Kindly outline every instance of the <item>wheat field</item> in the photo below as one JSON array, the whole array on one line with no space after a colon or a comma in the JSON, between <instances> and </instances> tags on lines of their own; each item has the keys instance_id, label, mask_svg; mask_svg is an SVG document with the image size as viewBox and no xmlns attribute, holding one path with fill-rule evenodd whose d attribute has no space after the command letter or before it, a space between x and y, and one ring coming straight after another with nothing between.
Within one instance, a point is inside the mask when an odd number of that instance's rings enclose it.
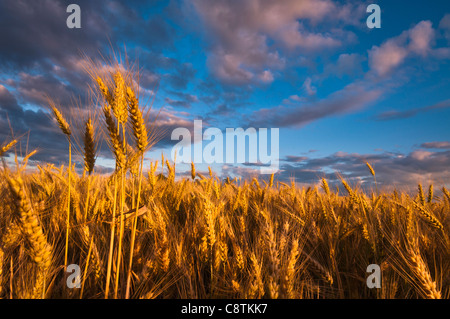
<instances>
[{"instance_id":1,"label":"wheat field","mask_svg":"<svg viewBox=\"0 0 450 319\"><path fill-rule=\"evenodd\" d=\"M330 186L325 178L308 187L299 187L294 183L284 184L273 175L251 180L221 179L210 169L208 174L197 173L192 163L190 177L176 178L176 166L165 159L151 161L150 168L144 166L144 154L155 144L154 133L147 125L133 73L116 67L108 73L101 73L94 67L90 72L93 81L92 90L97 92L100 108L99 115L86 118L81 135L76 139L75 131L56 103L48 101L56 123L68 140L69 163L60 167L42 163L33 171L25 169L34 151L14 166L3 161L0 177L0 298L281 298L286 299L331 298L448 298L450 277L450 194L443 186L437 197L431 184L426 190L419 184L415 194L396 191L363 191L341 177L339 186ZM115 171L108 176L96 173L95 164L99 139L106 140L115 159ZM367 285L367 266L378 264L381 270L381 287L369 289ZM77 264L80 270L79 288L69 288L67 266ZM77 140L84 160L83 174L76 170L72 162L72 150ZM18 140L4 141L0 156L13 149ZM375 179L376 173L368 163L368 169Z\"/></svg>"}]
</instances>

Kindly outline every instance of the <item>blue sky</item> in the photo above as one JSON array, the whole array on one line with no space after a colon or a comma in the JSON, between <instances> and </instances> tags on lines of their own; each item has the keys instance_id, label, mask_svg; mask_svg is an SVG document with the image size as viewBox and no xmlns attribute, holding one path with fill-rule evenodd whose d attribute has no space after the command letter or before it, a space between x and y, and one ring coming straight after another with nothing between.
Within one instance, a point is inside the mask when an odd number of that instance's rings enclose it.
<instances>
[{"instance_id":1,"label":"blue sky","mask_svg":"<svg viewBox=\"0 0 450 319\"><path fill-rule=\"evenodd\" d=\"M155 125L170 132L177 127L192 127L194 119L203 119L205 127L280 128L280 169L277 178L283 181L293 177L300 183L316 183L321 176L334 180L338 171L355 182L370 184L372 179L364 164L368 160L375 168L380 185L404 187L422 183L448 184L450 173L450 82L448 77L450 65L450 3L446 1L408 1L258 0L236 1L229 0L115 1L7 1L0 3L0 143L11 137L7 116L16 134L30 132L29 147L40 149L35 161L67 162L64 139L46 113L44 93L58 99L67 113L73 103L70 98L86 99L88 76L82 71L86 56L94 59L111 54L111 49L123 56L125 51L132 61L138 61L141 71L141 92L149 92L158 87L153 110L162 112ZM213 165L218 174L247 177L258 173L255 165L227 165ZM65 8L71 3L78 3L81 9L81 29L67 29ZM366 7L373 2L381 7L381 29L368 29ZM163 152L168 155L174 143L166 135L146 157L153 160ZM107 166L110 152L103 146L97 162L98 167ZM189 166L180 165L180 173ZM207 170L206 165L200 165L199 170Z\"/></svg>"}]
</instances>

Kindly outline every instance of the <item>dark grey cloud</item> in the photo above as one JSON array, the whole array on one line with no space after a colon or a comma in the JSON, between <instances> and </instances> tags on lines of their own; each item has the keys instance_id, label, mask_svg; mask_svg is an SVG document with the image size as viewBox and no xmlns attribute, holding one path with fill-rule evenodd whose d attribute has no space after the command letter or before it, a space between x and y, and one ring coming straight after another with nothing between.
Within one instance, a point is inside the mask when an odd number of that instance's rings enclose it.
<instances>
[{"instance_id":1,"label":"dark grey cloud","mask_svg":"<svg viewBox=\"0 0 450 319\"><path fill-rule=\"evenodd\" d=\"M101 11L101 3L93 4L89 1L78 1L82 9L82 29L70 29L65 26L67 17L66 8L69 3L64 1L53 1L47 0L27 1L19 0L17 1L2 1L0 5L0 28L3 30L0 37L0 64L3 68L8 67L15 69L34 68L39 63L48 63L49 60L62 65L73 55L77 55L82 50L92 56L98 48L98 38L106 36L110 29L107 22L100 16Z\"/></svg>"},{"instance_id":2,"label":"dark grey cloud","mask_svg":"<svg viewBox=\"0 0 450 319\"><path fill-rule=\"evenodd\" d=\"M24 152L27 146L29 150L37 148L40 150L33 158L36 160L44 160L50 162L59 162L66 159L67 154L61 151L67 149L67 142L65 138L59 131L57 124L53 122L49 115L41 110L25 110L18 104L17 100L5 87L0 85L0 117L3 121L0 121L0 141L5 141L12 138L12 134L16 137L20 136L21 139L19 144ZM9 125L10 125L13 131L11 134Z\"/></svg>"},{"instance_id":3,"label":"dark grey cloud","mask_svg":"<svg viewBox=\"0 0 450 319\"><path fill-rule=\"evenodd\" d=\"M22 102L29 103L42 106L47 105L47 97L51 96L55 100L59 101L62 105L67 106L71 104L75 96L77 96L84 100L84 91L71 85L67 85L50 74L45 76L41 74L33 75L22 72L18 76L18 81L8 81L15 89Z\"/></svg>"},{"instance_id":4,"label":"dark grey cloud","mask_svg":"<svg viewBox=\"0 0 450 319\"><path fill-rule=\"evenodd\" d=\"M50 97L57 102L68 119L82 121L83 114L74 115L69 112L73 106L86 108L89 103L88 86L91 82L85 71L86 59L101 60L105 58L107 62L111 53L123 60L126 51L130 61L137 59L141 77L140 86L147 90L154 90L163 79L166 88L184 89L196 74L192 65L165 56L162 51L168 48L173 48L178 35L170 21L178 13L171 9L164 8L168 5L159 1L98 1L81 0L76 2L81 8L81 29L69 29L66 25L67 16L66 7L72 2L60 0L10 1L0 1L0 106L0 141L10 138L10 124L15 136L29 132L21 141L28 144L29 149L40 148L34 159L55 163L67 161L67 141L48 112L46 96ZM185 120L186 115L162 113L157 124L159 131L170 131L172 127L193 125ZM111 158L107 143L103 142L99 152L100 156ZM167 146L172 142L165 136L160 143ZM156 12L151 5L158 7ZM131 49L124 47L125 42Z\"/></svg>"},{"instance_id":5,"label":"dark grey cloud","mask_svg":"<svg viewBox=\"0 0 450 319\"><path fill-rule=\"evenodd\" d=\"M162 56L157 62L163 66L168 64L163 58L161 51L173 45L176 35L172 25L156 13L143 14L142 10L143 2L108 1L104 0L94 1L82 0L77 2L81 9L81 29L70 29L65 25L68 14L65 9L70 2L58 0L43 0L29 1L19 0L17 1L1 1L0 6L0 68L4 81L12 81L24 98L36 103L43 100L37 95L50 91L56 99L67 101L68 91L79 96L85 92L90 82L85 70L86 57L94 60L109 59L110 54L123 59L126 49L125 44L138 47L141 52L152 52L152 56ZM185 86L183 80L188 81L191 69L171 57L169 66L174 67L176 74L168 79L177 87ZM154 58L151 62L152 68L143 73L143 83L146 88L154 87L158 80ZM126 50L131 60L138 58L135 50ZM32 85L38 86L34 92Z\"/></svg>"},{"instance_id":6,"label":"dark grey cloud","mask_svg":"<svg viewBox=\"0 0 450 319\"><path fill-rule=\"evenodd\" d=\"M15 67L34 67L37 62L41 63L50 60L59 64L66 66L71 57L83 52L90 57L98 56L99 50L103 50L112 44L122 46L125 41L132 44L139 44L139 47L156 49L173 45L174 31L170 24L159 15L152 15L145 17L133 6L142 4L122 1L97 1L81 0L77 2L81 9L81 29L70 29L66 27L66 20L69 14L65 10L70 1L46 0L40 0L30 1L18 0L16 1L1 1L0 6L0 27L3 31L0 40L0 65Z\"/></svg>"},{"instance_id":7,"label":"dark grey cloud","mask_svg":"<svg viewBox=\"0 0 450 319\"><path fill-rule=\"evenodd\" d=\"M7 88L2 85L0 85L0 107L4 114L2 114L2 118L6 118L6 113L19 114L23 114L23 110L22 109L17 102L16 98L11 94Z\"/></svg>"}]
</instances>

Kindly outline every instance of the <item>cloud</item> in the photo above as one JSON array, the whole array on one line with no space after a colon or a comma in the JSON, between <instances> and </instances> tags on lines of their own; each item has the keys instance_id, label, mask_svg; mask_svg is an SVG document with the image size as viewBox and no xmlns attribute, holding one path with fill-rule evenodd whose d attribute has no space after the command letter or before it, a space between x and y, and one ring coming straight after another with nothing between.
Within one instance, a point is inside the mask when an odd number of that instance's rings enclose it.
<instances>
[{"instance_id":1,"label":"cloud","mask_svg":"<svg viewBox=\"0 0 450 319\"><path fill-rule=\"evenodd\" d=\"M420 147L430 149L450 149L450 142L446 141L439 142L435 141L437 142L432 142L422 143L420 146Z\"/></svg>"},{"instance_id":2,"label":"cloud","mask_svg":"<svg viewBox=\"0 0 450 319\"><path fill-rule=\"evenodd\" d=\"M432 23L429 21L422 21L419 23L409 31L409 36L410 42L407 48L412 52L418 54L422 56L426 56L431 50L433 43L435 35L435 31L432 27Z\"/></svg>"},{"instance_id":3,"label":"cloud","mask_svg":"<svg viewBox=\"0 0 450 319\"><path fill-rule=\"evenodd\" d=\"M193 128L194 122L188 118L188 113L176 111L170 108L165 108L160 110L152 110L149 117L150 122L147 124L150 126L154 124L154 129L158 133L159 137L157 145L154 147L161 148L173 145L179 141L171 141L171 134L174 129L181 127L186 128L193 134Z\"/></svg>"},{"instance_id":4,"label":"cloud","mask_svg":"<svg viewBox=\"0 0 450 319\"><path fill-rule=\"evenodd\" d=\"M287 157L285 163L280 166L282 172L278 178L282 180L288 180L292 177L295 177L296 181L308 184L320 182L320 178L324 177L333 183L339 183L337 173L342 174L345 179L353 183L361 183L363 187L374 187L374 180L365 163L368 162L374 167L378 186L383 188L398 187L404 187L409 184L412 187L418 183L433 183L436 185L448 185L448 181L450 177L450 151L445 151L435 152L419 150L414 150L408 154L384 152L380 154L362 154L338 152L325 157L317 158L307 158L300 161L290 160L291 157Z\"/></svg>"},{"instance_id":5,"label":"cloud","mask_svg":"<svg viewBox=\"0 0 450 319\"><path fill-rule=\"evenodd\" d=\"M172 15L162 7L163 15L148 10L148 4L121 1L94 1L82 0L77 2L82 12L82 29L70 29L66 27L66 3L56 0L44 0L28 1L0 1L0 21L3 26L7 26L0 36L0 64L3 74L0 78L0 139L4 140L8 138L9 131L8 116L15 135L30 132L28 143L30 149L38 147L41 151L33 158L55 163L67 161L67 142L52 118L45 109L47 95L59 102L62 110L71 119L69 107L73 106L73 98L80 101L78 107L87 107L89 77L84 71L88 59L101 59L100 52L108 60L113 47L118 58L124 57L124 42L128 46L127 51L130 62L139 59L141 93L151 93L161 81L166 90L183 90L194 79L196 71L192 64L180 62L177 58L164 56L163 50L173 49L178 36L170 20ZM178 126L189 127L193 125L187 119L189 115L173 111L171 115L163 110L155 127L166 132ZM194 103L197 97L192 95L171 92L169 96L173 104ZM106 158L112 157L104 142L99 152ZM164 136L158 146L166 146L173 143ZM77 114L81 120L83 114Z\"/></svg>"},{"instance_id":6,"label":"cloud","mask_svg":"<svg viewBox=\"0 0 450 319\"><path fill-rule=\"evenodd\" d=\"M268 70L264 70L258 77L261 81L261 82L266 83L272 83L274 81L274 77L272 72Z\"/></svg>"},{"instance_id":7,"label":"cloud","mask_svg":"<svg viewBox=\"0 0 450 319\"><path fill-rule=\"evenodd\" d=\"M272 75L274 70L283 69L288 61L282 52L286 50L312 54L324 49L333 49L341 46L352 38L351 32L342 30L342 25L352 25L364 15L360 5L343 4L327 0L292 0L276 1L254 0L247 1L207 0L194 0L193 7L204 27L209 44L207 48L209 70L214 76L225 83L239 85L255 83L261 80L261 74L267 71ZM262 82L273 82L272 76L264 78ZM333 27L324 32L325 25Z\"/></svg>"},{"instance_id":8,"label":"cloud","mask_svg":"<svg viewBox=\"0 0 450 319\"><path fill-rule=\"evenodd\" d=\"M188 83L193 79L196 73L196 71L191 63L184 63L182 64L178 64L175 69L165 75L172 87L176 89L184 89L186 88Z\"/></svg>"},{"instance_id":9,"label":"cloud","mask_svg":"<svg viewBox=\"0 0 450 319\"><path fill-rule=\"evenodd\" d=\"M374 47L369 53L369 62L371 69L378 73L380 75L385 75L393 69L402 63L408 54L408 51L394 40L388 40L380 47Z\"/></svg>"},{"instance_id":10,"label":"cloud","mask_svg":"<svg viewBox=\"0 0 450 319\"><path fill-rule=\"evenodd\" d=\"M347 54L349 53L340 54L335 64L328 64L325 68L324 73L326 74L333 75L340 78L346 75L353 76L358 75L363 73L362 63L366 58L360 54L356 53Z\"/></svg>"},{"instance_id":11,"label":"cloud","mask_svg":"<svg viewBox=\"0 0 450 319\"><path fill-rule=\"evenodd\" d=\"M447 39L448 43L450 43L450 14L446 14L441 20L439 24L439 27L443 32L444 37Z\"/></svg>"},{"instance_id":12,"label":"cloud","mask_svg":"<svg viewBox=\"0 0 450 319\"><path fill-rule=\"evenodd\" d=\"M214 109L214 110L207 114L210 116L218 116L221 118L227 117L235 113L235 110L224 103L220 104Z\"/></svg>"},{"instance_id":13,"label":"cloud","mask_svg":"<svg viewBox=\"0 0 450 319\"><path fill-rule=\"evenodd\" d=\"M139 43L141 47L155 49L172 45L174 32L170 24L157 14L145 17L136 8L137 4L133 4L123 1L111 1L101 0L97 1L81 0L77 2L82 12L82 27L78 29L70 29L66 27L66 21L68 14L65 9L69 3L55 0L38 0L32 1L19 0L15 1L1 1L0 6L0 21L8 28L8 32L3 32L0 38L0 63L12 67L33 67L37 61L41 63L49 59L58 64L66 66L67 59L79 55L80 49L89 56L98 56L98 49L107 49L110 43L123 43L126 39L130 42ZM141 32L144 30L151 30L151 32Z\"/></svg>"},{"instance_id":14,"label":"cloud","mask_svg":"<svg viewBox=\"0 0 450 319\"><path fill-rule=\"evenodd\" d=\"M333 48L336 48L342 45L342 42L330 35L317 33L311 33L307 32L301 24L297 21L296 21L285 27L280 31L278 31L279 35L277 40L282 42L287 48L292 49L299 48L304 49L310 51L315 51Z\"/></svg>"},{"instance_id":15,"label":"cloud","mask_svg":"<svg viewBox=\"0 0 450 319\"><path fill-rule=\"evenodd\" d=\"M385 76L405 61L408 56L418 55L424 57L428 55L431 51L431 47L433 43L435 32L430 21L420 21L417 25L398 36L387 40L380 46L373 46L369 53L369 67L380 76Z\"/></svg>"},{"instance_id":16,"label":"cloud","mask_svg":"<svg viewBox=\"0 0 450 319\"><path fill-rule=\"evenodd\" d=\"M450 108L450 99L448 99L429 106L421 107L402 111L392 110L386 111L376 115L374 119L378 121L387 121L400 119L404 119L412 117L420 113L424 113L429 112L435 110Z\"/></svg>"},{"instance_id":17,"label":"cloud","mask_svg":"<svg viewBox=\"0 0 450 319\"><path fill-rule=\"evenodd\" d=\"M67 153L60 151L67 149L67 142L64 136L59 131L57 124L53 123L49 115L41 110L25 110L21 107L13 94L4 86L0 84L0 119L0 141L9 140L11 137L9 124L15 136L22 136L28 132L30 133L26 140L21 141L22 148L23 152L27 146L29 150L37 148L40 150L33 158L36 160L44 160L50 162L58 162L67 159ZM9 123L4 119L9 118Z\"/></svg>"},{"instance_id":18,"label":"cloud","mask_svg":"<svg viewBox=\"0 0 450 319\"><path fill-rule=\"evenodd\" d=\"M139 9L142 4L122 1L108 1L104 0L94 1L82 0L77 2L82 12L82 26L79 30L66 28L66 3L56 0L41 0L29 1L19 0L17 1L1 1L0 6L0 20L8 29L0 35L0 66L13 80L19 74L28 74L26 78L17 79L15 84L24 90L24 97L35 103L43 101L38 90L32 91L31 84L39 85L39 82L44 82L48 90L53 86L55 94L62 93L61 100L67 100L67 94L61 91L67 90L81 95L87 88L88 76L84 73L85 57L96 60L109 55L113 48L121 48L125 42L133 48L126 53L137 56L141 52L147 67L142 73L142 83L145 88L152 88L160 80L155 69L167 66L172 71L164 77L172 87L184 89L195 73L191 65L181 63L173 58L164 58L161 50L171 48L177 37L170 23L158 14L145 15ZM122 56L121 49L115 49L116 57ZM150 51L152 56L147 58L145 53Z\"/></svg>"},{"instance_id":19,"label":"cloud","mask_svg":"<svg viewBox=\"0 0 450 319\"><path fill-rule=\"evenodd\" d=\"M348 85L342 89L333 93L326 98L315 102L305 103L296 107L291 107L279 106L271 108L261 109L252 113L249 119L250 126L257 127L300 127L314 121L324 118L356 111L360 110L376 100L383 92L379 89L373 89L366 87L366 83L361 82L359 83L353 83Z\"/></svg>"},{"instance_id":20,"label":"cloud","mask_svg":"<svg viewBox=\"0 0 450 319\"><path fill-rule=\"evenodd\" d=\"M0 108L4 113L19 114L23 114L23 110L22 109L18 104L16 99L10 92L6 87L0 84ZM5 117L6 119L6 116L2 116L2 118Z\"/></svg>"},{"instance_id":21,"label":"cloud","mask_svg":"<svg viewBox=\"0 0 450 319\"><path fill-rule=\"evenodd\" d=\"M296 163L304 161L308 159L308 157L302 156L295 156L289 155L283 160L287 162L292 162Z\"/></svg>"},{"instance_id":22,"label":"cloud","mask_svg":"<svg viewBox=\"0 0 450 319\"><path fill-rule=\"evenodd\" d=\"M312 85L312 81L310 77L308 77L304 82L302 86L302 87L306 92L309 96L314 95L315 95L317 91L316 87L313 87Z\"/></svg>"},{"instance_id":23,"label":"cloud","mask_svg":"<svg viewBox=\"0 0 450 319\"><path fill-rule=\"evenodd\" d=\"M12 81L11 84L17 91L23 101L37 105L47 105L47 96L50 96L65 106L69 105L75 96L79 96L82 100L84 95L84 91L78 90L72 86L70 86L59 80L52 75L44 75L40 74L34 75L23 72L19 73L17 81Z\"/></svg>"},{"instance_id":24,"label":"cloud","mask_svg":"<svg viewBox=\"0 0 450 319\"><path fill-rule=\"evenodd\" d=\"M160 81L160 76L157 74L153 72L146 69L143 69L139 74L139 85L144 88L147 89L154 89Z\"/></svg>"}]
</instances>

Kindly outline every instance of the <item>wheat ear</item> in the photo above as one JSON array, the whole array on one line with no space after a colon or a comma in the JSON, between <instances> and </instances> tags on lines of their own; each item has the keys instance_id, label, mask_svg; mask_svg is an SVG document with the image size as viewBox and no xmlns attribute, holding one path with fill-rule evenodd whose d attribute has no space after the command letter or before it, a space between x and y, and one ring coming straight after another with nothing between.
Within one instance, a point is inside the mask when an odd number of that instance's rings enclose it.
<instances>
[{"instance_id":1,"label":"wheat ear","mask_svg":"<svg viewBox=\"0 0 450 319\"><path fill-rule=\"evenodd\" d=\"M117 71L114 75L115 88L114 95L114 103L110 106L112 106L113 112L119 123L125 124L127 121L128 115L127 117L126 96L126 87L125 82L122 75L120 71Z\"/></svg>"},{"instance_id":2,"label":"wheat ear","mask_svg":"<svg viewBox=\"0 0 450 319\"><path fill-rule=\"evenodd\" d=\"M116 124L112 116L111 111L111 107L107 105L103 106L103 111L107 128L110 138L110 145L115 156L116 162L116 170L119 170L126 165L126 158L124 152L123 144L122 144Z\"/></svg>"},{"instance_id":3,"label":"wheat ear","mask_svg":"<svg viewBox=\"0 0 450 319\"><path fill-rule=\"evenodd\" d=\"M12 140L11 142L4 146L0 148L0 157L2 156L18 142L16 139Z\"/></svg>"},{"instance_id":4,"label":"wheat ear","mask_svg":"<svg viewBox=\"0 0 450 319\"><path fill-rule=\"evenodd\" d=\"M26 198L24 190L23 181L21 177L13 178L8 177L7 180L15 201L16 210L16 216L22 232L26 239L28 252L31 258L38 266L38 274L36 277L31 297L32 299L39 298L44 295L45 287L45 280L46 274L51 265L52 255L52 248L47 239L41 227L37 216L35 215L29 202Z\"/></svg>"},{"instance_id":5,"label":"wheat ear","mask_svg":"<svg viewBox=\"0 0 450 319\"><path fill-rule=\"evenodd\" d=\"M420 285L421 291L426 298L431 299L441 299L441 292L437 289L436 282L433 281L426 265L419 253L410 248L411 249L407 249L408 255L407 254L409 264L415 275Z\"/></svg>"},{"instance_id":6,"label":"wheat ear","mask_svg":"<svg viewBox=\"0 0 450 319\"><path fill-rule=\"evenodd\" d=\"M147 131L142 113L139 107L139 102L135 95L134 91L129 87L127 87L126 94L127 99L129 107L128 108L129 113L136 145L136 147L140 152L144 152L148 145L148 136Z\"/></svg>"},{"instance_id":7,"label":"wheat ear","mask_svg":"<svg viewBox=\"0 0 450 319\"><path fill-rule=\"evenodd\" d=\"M89 118L86 122L85 126L84 143L84 161L85 169L89 174L90 175L93 171L96 159L95 154L94 128L92 122L91 118Z\"/></svg>"}]
</instances>

